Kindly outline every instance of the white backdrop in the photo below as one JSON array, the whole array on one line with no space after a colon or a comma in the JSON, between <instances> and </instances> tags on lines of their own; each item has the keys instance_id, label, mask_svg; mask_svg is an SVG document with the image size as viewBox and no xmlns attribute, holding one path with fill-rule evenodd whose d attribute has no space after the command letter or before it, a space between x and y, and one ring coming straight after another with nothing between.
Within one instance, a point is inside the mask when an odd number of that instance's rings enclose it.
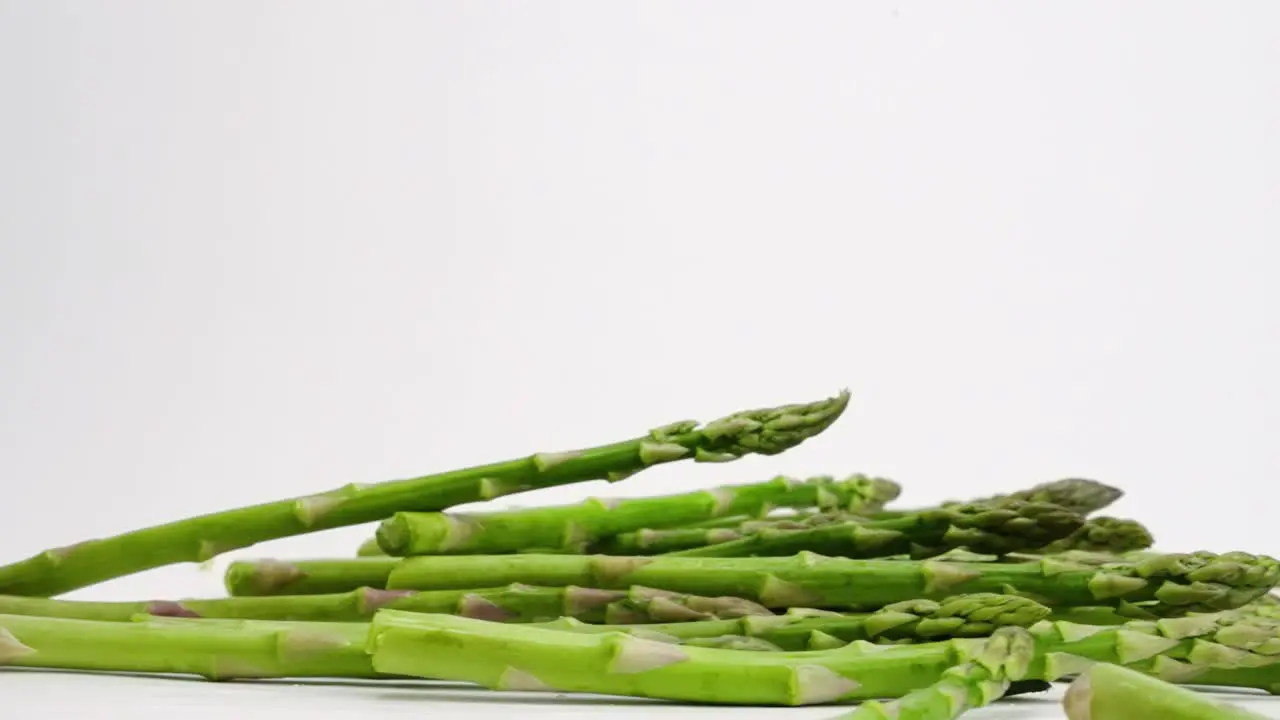
<instances>
[{"instance_id":1,"label":"white backdrop","mask_svg":"<svg viewBox=\"0 0 1280 720\"><path fill-rule=\"evenodd\" d=\"M674 464L611 487L596 483L523 495L511 503L565 502L589 494L647 494L793 474L879 473L903 482L905 505L997 492L1070 475L1098 478L1129 492L1112 511L1147 522L1162 549L1280 553L1275 531L1280 348L1280 134L1280 4L1261 2L888 3L800 2L81 2L0 0L0 458L2 559L180 517L324 489L629 438L657 424L854 391L848 414L828 433L787 454L724 465ZM147 573L75 594L103 598L217 594L224 562L237 556L349 554L370 528L350 528L250 549L202 571L190 565ZM0 677L0 693L17 692L12 674Z\"/></svg>"}]
</instances>

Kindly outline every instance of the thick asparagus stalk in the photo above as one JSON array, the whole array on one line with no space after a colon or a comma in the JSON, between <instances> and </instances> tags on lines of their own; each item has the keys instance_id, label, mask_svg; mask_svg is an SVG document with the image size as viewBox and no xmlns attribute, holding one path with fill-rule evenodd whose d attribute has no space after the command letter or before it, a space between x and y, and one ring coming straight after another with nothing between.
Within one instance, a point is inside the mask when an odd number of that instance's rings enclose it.
<instances>
[{"instance_id":1,"label":"thick asparagus stalk","mask_svg":"<svg viewBox=\"0 0 1280 720\"><path fill-rule=\"evenodd\" d=\"M1000 554L1037 548L1070 535L1085 523L1080 515L1050 504L1011 501L997 506L971 505L925 511L879 521L850 521L820 525L802 530L763 530L737 540L675 552L671 556L714 557L784 556L806 550L832 556L872 558L905 553L932 555L958 546L975 552Z\"/></svg>"},{"instance_id":2,"label":"thick asparagus stalk","mask_svg":"<svg viewBox=\"0 0 1280 720\"><path fill-rule=\"evenodd\" d=\"M949 667L967 659L983 640L962 640L897 647L851 645L831 651L801 652L743 652L738 650L674 645L621 633L583 634L529 626L488 623L446 616L383 611L374 618L369 644L375 670L383 673L473 682L499 690L539 690L640 696L684 701L758 705L808 705L877 697L896 697L935 681Z\"/></svg>"},{"instance_id":3,"label":"thick asparagus stalk","mask_svg":"<svg viewBox=\"0 0 1280 720\"><path fill-rule=\"evenodd\" d=\"M369 556L356 558L283 561L274 559L232 562L228 567L223 580L230 595L243 597L283 595L303 595L340 593L364 587L385 588L391 572L398 564L399 559L382 556Z\"/></svg>"},{"instance_id":4,"label":"thick asparagus stalk","mask_svg":"<svg viewBox=\"0 0 1280 720\"><path fill-rule=\"evenodd\" d=\"M1005 696L1012 683L1024 677L1034 653L1034 640L1022 628L1008 627L996 631L975 654L971 660L944 671L940 679L930 686L909 692L900 699L885 703L875 700L866 701L853 711L832 720L954 720L969 710L987 705Z\"/></svg>"},{"instance_id":5,"label":"thick asparagus stalk","mask_svg":"<svg viewBox=\"0 0 1280 720\"><path fill-rule=\"evenodd\" d=\"M669 527L723 516L762 515L774 507L877 508L897 497L901 488L890 480L856 475L843 481L821 476L801 483L788 477L777 477L767 482L724 487L676 495L614 500L591 498L579 504L480 514L428 513L400 512L385 520L378 529L377 540L385 553L396 556L440 554L501 554L529 547L551 548L580 553L601 538L647 527Z\"/></svg>"},{"instance_id":6,"label":"thick asparagus stalk","mask_svg":"<svg viewBox=\"0 0 1280 720\"><path fill-rule=\"evenodd\" d=\"M619 590L606 590L576 587L540 587L512 584L505 587L415 592L363 588L342 594L228 598L133 602L96 602L10 596L0 596L0 614L41 616L104 621L127 621L139 615L177 617L304 621L345 621L368 620L382 607L414 612L456 614L467 617L504 622L542 622L564 617L586 622L627 623L660 623L773 614L758 604L736 597L709 598L638 587Z\"/></svg>"},{"instance_id":7,"label":"thick asparagus stalk","mask_svg":"<svg viewBox=\"0 0 1280 720\"><path fill-rule=\"evenodd\" d=\"M1139 718L1157 718L1161 720L1265 720L1265 716L1213 699L1194 691L1174 686L1163 681L1123 667L1107 663L1099 663L1089 668L1075 679L1064 696L1063 705L1069 720L1133 720Z\"/></svg>"},{"instance_id":8,"label":"thick asparagus stalk","mask_svg":"<svg viewBox=\"0 0 1280 720\"><path fill-rule=\"evenodd\" d=\"M795 651L828 649L859 641L932 641L952 638L985 637L1002 627L1028 627L1050 616L1049 608L1023 597L992 594L954 595L941 601L913 600L893 604L871 614L845 614L809 609L793 608L784 615L755 615L734 619L638 625L607 625L589 624L573 618L563 618L537 626L583 633L627 632L649 639L660 638L683 644L698 639L741 637L765 641L778 650Z\"/></svg>"},{"instance_id":9,"label":"thick asparagus stalk","mask_svg":"<svg viewBox=\"0 0 1280 720\"><path fill-rule=\"evenodd\" d=\"M619 632L595 634L568 632L534 626L489 623L453 616L415 614L389 610L375 616L369 637L375 670L383 673L472 682L495 689L616 694L724 704L803 705L901 696L936 682L949 667L971 660L985 642L980 639L954 639L943 642L888 646L856 642L835 649L797 652L748 652L673 644ZM1035 638L1035 651L1026 673L1027 679L1054 680L1081 672L1094 662L1111 662L1175 682L1272 689L1280 682L1280 628L1239 619L1225 613L1155 622L1136 621L1119 627L1093 627L1041 621L1027 631Z\"/></svg>"},{"instance_id":10,"label":"thick asparagus stalk","mask_svg":"<svg viewBox=\"0 0 1280 720\"><path fill-rule=\"evenodd\" d=\"M1176 615L1191 611L1214 611L1240 607L1267 592L1280 580L1280 564L1273 558L1242 553L1150 555L1133 561L1092 566L1047 558L1034 563L976 563L927 561L855 560L804 552L788 558L625 557L553 555L477 556L426 556L404 559L390 572L388 589L432 589L473 586L483 582L518 582L549 586L576 585L606 588L641 586L705 595L729 595L753 599L770 608L805 607L875 610L895 602L921 598L935 599L962 593L1017 591L1050 606L1092 606L1142 602L1145 611L1160 615Z\"/></svg>"},{"instance_id":11,"label":"thick asparagus stalk","mask_svg":"<svg viewBox=\"0 0 1280 720\"><path fill-rule=\"evenodd\" d=\"M698 461L728 461L752 453L768 455L780 453L825 430L841 416L850 398L846 391L833 398L815 403L741 412L703 425L688 420L656 429L639 438L588 449L553 453L537 453L525 458L420 477L369 485L349 485L329 492L201 516L47 551L0 569L0 594L51 596L140 571L181 562L202 562L225 552L269 540L343 526L380 521L399 511L432 511L530 489L600 479L615 481L654 465L688 458Z\"/></svg>"},{"instance_id":12,"label":"thick asparagus stalk","mask_svg":"<svg viewBox=\"0 0 1280 720\"><path fill-rule=\"evenodd\" d=\"M377 677L366 651L368 625L355 623L301 623L293 624L242 622L110 622L44 617L0 615L0 666L128 672L193 674L213 680L285 677Z\"/></svg>"}]
</instances>

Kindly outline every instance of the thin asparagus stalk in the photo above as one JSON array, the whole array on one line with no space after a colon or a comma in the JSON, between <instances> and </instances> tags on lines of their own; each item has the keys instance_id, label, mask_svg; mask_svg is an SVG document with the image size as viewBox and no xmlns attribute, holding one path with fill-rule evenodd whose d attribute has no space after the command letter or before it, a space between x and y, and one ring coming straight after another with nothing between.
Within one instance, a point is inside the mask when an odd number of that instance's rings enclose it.
<instances>
[{"instance_id":1,"label":"thin asparagus stalk","mask_svg":"<svg viewBox=\"0 0 1280 720\"><path fill-rule=\"evenodd\" d=\"M868 558L906 553L934 555L945 550L960 547L976 552L1001 554L1037 548L1072 534L1084 524L1082 516L1055 505L1038 503L1008 502L997 506L969 505L921 512L879 521L851 521L820 525L802 530L764 530L733 541L675 552L669 556L713 557L786 556L802 551L810 551L833 556Z\"/></svg>"},{"instance_id":2,"label":"thin asparagus stalk","mask_svg":"<svg viewBox=\"0 0 1280 720\"><path fill-rule=\"evenodd\" d=\"M111 622L47 617L0 615L0 666L106 671L193 674L212 680L243 678L309 677L378 678L365 650L368 631L367 624L339 623L256 624L252 621L128 622Z\"/></svg>"},{"instance_id":3,"label":"thin asparagus stalk","mask_svg":"<svg viewBox=\"0 0 1280 720\"><path fill-rule=\"evenodd\" d=\"M729 704L800 705L898 697L936 682L948 668L972 659L984 643L981 638L906 645L878 645L857 641L835 649L797 652L748 652L674 644L624 633L576 633L534 626L482 622L454 616L414 614L386 609L375 616L369 636L374 668L383 673L472 682L495 689L598 693ZM1029 629L1036 648L1025 678L1051 681L1081 672L1094 662L1110 662L1174 682L1274 690L1280 682L1280 625L1223 613L1150 622L1136 621L1117 627L1076 626L1069 623L1042 621Z\"/></svg>"},{"instance_id":4,"label":"thin asparagus stalk","mask_svg":"<svg viewBox=\"0 0 1280 720\"><path fill-rule=\"evenodd\" d=\"M392 570L386 586L391 589L434 589L515 582L549 586L575 585L606 588L641 586L705 595L728 595L752 599L770 608L803 607L874 610L895 602L920 598L935 599L962 593L990 592L1026 594L1051 607L1112 605L1141 602L1148 613L1173 616L1192 611L1210 612L1240 607L1270 590L1280 579L1280 564L1273 558L1242 553L1206 553L1153 555L1128 562L1089 566L1049 558L1026 563L974 563L934 561L856 560L803 552L788 558L732 558L576 556L566 555L463 556L426 556L404 559Z\"/></svg>"},{"instance_id":5,"label":"thin asparagus stalk","mask_svg":"<svg viewBox=\"0 0 1280 720\"><path fill-rule=\"evenodd\" d=\"M346 621L367 620L383 607L415 612L454 614L493 621L512 622L543 622L564 617L590 622L641 624L744 617L750 615L773 615L767 608L737 597L709 598L637 587L620 590L605 590L577 587L537 587L515 584L504 587L416 592L364 588L340 594L147 601L141 602L100 602L7 596L0 596L0 614L36 616L123 622L140 615L178 617L303 621Z\"/></svg>"},{"instance_id":6,"label":"thin asparagus stalk","mask_svg":"<svg viewBox=\"0 0 1280 720\"><path fill-rule=\"evenodd\" d=\"M399 511L434 511L526 490L592 480L616 481L650 466L678 460L729 461L751 453L769 455L780 453L825 430L841 416L850 397L845 391L836 397L814 403L745 411L702 425L688 420L652 430L642 437L589 449L536 454L520 459L374 485L350 485L320 494L205 515L43 552L23 561L0 568L0 594L51 596L148 569L181 562L203 562L225 552L270 540L337 527L380 521Z\"/></svg>"},{"instance_id":7,"label":"thin asparagus stalk","mask_svg":"<svg viewBox=\"0 0 1280 720\"><path fill-rule=\"evenodd\" d=\"M856 475L840 482L828 477L818 477L802 482L780 476L766 482L722 487L684 494L628 499L591 498L578 504L479 514L399 512L382 522L376 538L384 553L397 556L441 554L502 554L530 547L553 548L569 552L582 552L601 538L647 527L669 527L723 516L762 515L774 507L811 507L851 509L880 507L898 496L900 487L889 480Z\"/></svg>"},{"instance_id":8,"label":"thin asparagus stalk","mask_svg":"<svg viewBox=\"0 0 1280 720\"><path fill-rule=\"evenodd\" d=\"M954 595L941 601L913 600L893 604L871 614L842 614L811 609L793 608L784 615L753 615L735 619L636 625L607 625L589 624L573 618L562 618L537 626L583 633L625 632L649 639L661 639L683 644L693 641L729 637L763 640L778 650L793 651L829 649L858 641L934 641L952 638L985 637L1004 626L1028 627L1048 617L1050 609L1031 600L1017 596L991 594Z\"/></svg>"},{"instance_id":9,"label":"thin asparagus stalk","mask_svg":"<svg viewBox=\"0 0 1280 720\"><path fill-rule=\"evenodd\" d=\"M1063 699L1063 706L1069 720L1133 720L1137 718L1158 718L1162 720L1267 720L1265 716L1213 699L1194 691L1172 685L1163 681L1123 667L1107 663L1098 663L1080 674L1071 684Z\"/></svg>"},{"instance_id":10,"label":"thin asparagus stalk","mask_svg":"<svg viewBox=\"0 0 1280 720\"><path fill-rule=\"evenodd\" d=\"M1007 626L996 631L974 655L972 659L945 671L935 684L908 693L899 699L886 703L875 700L865 701L857 709L832 720L955 720L969 710L990 704L1005 696L1013 682L1021 679L1026 673L1034 652L1034 641L1024 629Z\"/></svg>"}]
</instances>

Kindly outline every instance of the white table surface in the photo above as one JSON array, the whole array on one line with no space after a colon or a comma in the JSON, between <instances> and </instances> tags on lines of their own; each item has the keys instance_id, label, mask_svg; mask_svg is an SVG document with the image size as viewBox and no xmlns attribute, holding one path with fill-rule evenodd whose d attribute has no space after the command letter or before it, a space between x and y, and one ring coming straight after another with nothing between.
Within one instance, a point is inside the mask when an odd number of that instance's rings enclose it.
<instances>
[{"instance_id":1,"label":"white table surface","mask_svg":"<svg viewBox=\"0 0 1280 720\"><path fill-rule=\"evenodd\" d=\"M459 684L399 682L367 683L327 682L249 682L219 683L168 677L124 676L10 670L0 671L0 708L6 718L44 717L89 720L100 718L218 720L367 718L371 719L480 717L507 718L684 718L745 720L786 717L795 720L821 720L840 714L835 708L733 708L678 705L626 698L488 692ZM966 714L966 720L1062 720L1061 689L1056 688L1048 693L1010 699L998 705ZM1271 718L1280 718L1280 697L1243 692L1213 694Z\"/></svg>"}]
</instances>

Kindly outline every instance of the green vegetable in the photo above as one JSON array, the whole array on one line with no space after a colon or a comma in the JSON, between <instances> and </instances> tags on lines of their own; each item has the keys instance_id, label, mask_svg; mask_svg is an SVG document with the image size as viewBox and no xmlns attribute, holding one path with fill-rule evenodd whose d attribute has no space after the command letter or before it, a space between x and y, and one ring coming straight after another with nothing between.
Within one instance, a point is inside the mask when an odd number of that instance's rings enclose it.
<instances>
[{"instance_id":1,"label":"green vegetable","mask_svg":"<svg viewBox=\"0 0 1280 720\"><path fill-rule=\"evenodd\" d=\"M375 616L369 637L375 670L383 673L472 682L495 689L614 694L727 704L798 705L899 697L937 682L947 669L973 658L985 642L982 638L904 645L878 645L859 640L831 649L796 652L749 652L674 644L659 637L643 637L623 632L581 633L535 626L480 622L466 618L385 610ZM1081 672L1095 662L1113 662L1172 682L1268 689L1280 688L1280 625L1232 612L1151 622L1136 621L1115 627L1091 627L1043 620L1027 630L1036 642L1026 679L1054 680Z\"/></svg>"},{"instance_id":2,"label":"green vegetable","mask_svg":"<svg viewBox=\"0 0 1280 720\"><path fill-rule=\"evenodd\" d=\"M824 476L801 482L781 476L767 482L722 487L683 494L629 499L589 499L579 504L487 513L397 513L381 524L376 540L387 555L474 554L502 554L530 547L553 548L569 552L581 552L604 537L648 527L669 527L723 516L762 515L774 507L811 507L852 509L880 507L897 496L901 489L890 480L857 476L839 482Z\"/></svg>"},{"instance_id":3,"label":"green vegetable","mask_svg":"<svg viewBox=\"0 0 1280 720\"><path fill-rule=\"evenodd\" d=\"M969 710L990 704L1005 696L1012 682L1024 677L1034 652L1034 641L1022 628L1008 627L997 630L974 655L972 659L944 671L938 681L929 686L909 692L900 699L885 703L875 700L866 701L850 713L839 716L838 720L954 720Z\"/></svg>"},{"instance_id":4,"label":"green vegetable","mask_svg":"<svg viewBox=\"0 0 1280 720\"><path fill-rule=\"evenodd\" d=\"M804 552L785 558L622 557L555 555L470 556L426 556L404 559L389 573L388 589L434 589L516 582L547 586L575 585L606 588L642 586L703 595L731 595L751 599L771 608L806 607L875 610L892 603L921 598L936 599L962 593L1017 591L1050 606L1092 606L1142 602L1146 613L1175 616L1190 611L1213 611L1240 607L1267 592L1280 580L1280 563L1269 557L1242 553L1149 555L1132 561L1091 566L1048 558L1025 563L975 563L940 561L853 560Z\"/></svg>"},{"instance_id":5,"label":"green vegetable","mask_svg":"<svg viewBox=\"0 0 1280 720\"><path fill-rule=\"evenodd\" d=\"M1188 689L1177 687L1158 679L1110 663L1099 663L1087 669L1072 682L1062 702L1069 720L1135 720L1147 718L1163 720L1265 720L1266 716L1260 715L1229 704L1220 702Z\"/></svg>"},{"instance_id":6,"label":"green vegetable","mask_svg":"<svg viewBox=\"0 0 1280 720\"><path fill-rule=\"evenodd\" d=\"M1094 517L1087 520L1084 525L1067 537L1054 541L1036 551L1042 554L1055 554L1073 550L1089 552L1122 553L1150 548L1154 544L1154 539L1148 530L1141 524L1134 520L1105 517Z\"/></svg>"},{"instance_id":7,"label":"green vegetable","mask_svg":"<svg viewBox=\"0 0 1280 720\"><path fill-rule=\"evenodd\" d=\"M845 614L793 607L784 615L752 615L734 619L638 625L605 625L589 624L573 618L562 618L538 626L584 633L628 632L650 639L662 638L671 642L688 643L693 639L750 638L766 641L775 649L791 651L828 649L857 641L926 641L966 637L984 637L1005 626L1028 627L1049 616L1049 608L1023 597L992 594L954 595L941 601L911 600L893 604L871 614Z\"/></svg>"},{"instance_id":8,"label":"green vegetable","mask_svg":"<svg viewBox=\"0 0 1280 720\"><path fill-rule=\"evenodd\" d=\"M353 558L283 561L274 559L232 562L225 572L225 585L230 595L244 597L281 595L303 595L340 593L365 587L385 588L391 572L399 563L399 559L382 556L369 556Z\"/></svg>"},{"instance_id":9,"label":"green vegetable","mask_svg":"<svg viewBox=\"0 0 1280 720\"><path fill-rule=\"evenodd\" d=\"M900 554L933 555L948 549L960 547L976 552L1000 554L1037 548L1070 535L1085 523L1080 515L1051 504L1012 501L997 505L968 505L924 511L879 521L851 521L823 524L800 530L766 528L737 540L675 552L671 556L712 557L787 556L803 550L834 556L868 558Z\"/></svg>"},{"instance_id":10,"label":"green vegetable","mask_svg":"<svg viewBox=\"0 0 1280 720\"><path fill-rule=\"evenodd\" d=\"M767 455L780 453L825 430L841 416L850 398L846 391L835 397L814 403L740 412L704 425L688 420L656 429L639 438L583 450L534 454L525 458L420 477L369 485L350 485L328 492L201 516L47 551L0 569L0 594L51 596L148 569L181 562L203 562L225 552L269 540L344 526L380 521L397 512L438 510L531 489L601 479L615 481L651 466L676 460L727 461L752 453Z\"/></svg>"},{"instance_id":11,"label":"green vegetable","mask_svg":"<svg viewBox=\"0 0 1280 720\"><path fill-rule=\"evenodd\" d=\"M936 681L947 668L968 659L983 643L982 639L900 646L853 644L836 650L803 652L744 652L739 650L675 645L622 633L585 634L521 625L490 623L449 616L384 611L375 616L369 644L375 670L388 674L472 682L500 690L534 690L640 696L691 702L758 705L813 705L877 697L896 697Z\"/></svg>"},{"instance_id":12,"label":"green vegetable","mask_svg":"<svg viewBox=\"0 0 1280 720\"><path fill-rule=\"evenodd\" d=\"M9 596L0 596L0 614L54 617L121 622L142 615L178 617L316 621L350 621L367 619L383 607L416 612L457 614L468 617L505 622L534 622L566 617L588 622L654 623L773 614L761 605L735 597L708 598L638 587L618 591L576 587L536 587L514 584L505 587L415 592L363 588L342 594L228 598L138 602L95 602Z\"/></svg>"},{"instance_id":13,"label":"green vegetable","mask_svg":"<svg viewBox=\"0 0 1280 720\"><path fill-rule=\"evenodd\" d=\"M1040 484L1028 489L1007 494L971 500L964 502L949 502L948 505L969 504L995 504L1011 501L1049 503L1063 507L1082 515L1087 515L1110 506L1123 497L1123 491L1118 488L1093 480L1081 478L1069 478Z\"/></svg>"},{"instance_id":14,"label":"green vegetable","mask_svg":"<svg viewBox=\"0 0 1280 720\"><path fill-rule=\"evenodd\" d=\"M109 622L49 617L0 615L0 666L127 672L195 674L212 680L281 677L335 677L364 678L377 677L365 649L369 626L355 623L258 623L254 621L182 621Z\"/></svg>"}]
</instances>

